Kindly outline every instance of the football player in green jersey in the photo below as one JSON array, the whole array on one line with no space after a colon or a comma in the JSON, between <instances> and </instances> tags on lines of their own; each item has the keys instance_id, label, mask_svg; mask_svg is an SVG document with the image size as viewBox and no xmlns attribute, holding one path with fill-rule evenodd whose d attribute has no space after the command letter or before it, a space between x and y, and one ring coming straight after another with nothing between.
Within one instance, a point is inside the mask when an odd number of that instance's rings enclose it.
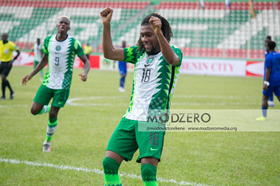
<instances>
[{"instance_id":1,"label":"football player in green jersey","mask_svg":"<svg viewBox=\"0 0 280 186\"><path fill-rule=\"evenodd\" d=\"M141 23L140 36L136 46L125 48L118 48L113 46L110 31L110 23L113 13L112 8L107 8L100 12L103 24L103 45L104 57L109 59L133 63L135 65L134 70L134 76L132 93L129 107L112 135L107 147L105 157L103 162L105 186L116 185L121 186L121 182L118 174L118 170L123 160L127 161L131 160L135 152L139 147L139 156L136 162L141 163L141 174L145 186L158 186L156 177L157 167L163 148L163 144L165 131L142 131L138 128L141 122L146 122L153 111L168 111L170 107L170 102L179 76L182 59L182 52L178 47L169 45L170 40L173 35L169 22L163 17L156 13L152 13L144 18Z\"/></svg>"},{"instance_id":2,"label":"football player in green jersey","mask_svg":"<svg viewBox=\"0 0 280 186\"><path fill-rule=\"evenodd\" d=\"M21 81L22 85L26 85L26 82L30 81L34 75L35 75L48 64L48 70L44 77L43 83L38 90L33 101L31 109L31 113L34 115L41 114L49 112L49 120L47 128L46 139L43 145L43 152L49 152L51 145L51 140L55 131L57 124L57 116L59 111L65 104L69 96L72 79L73 69L74 60L76 55L83 61L84 65L84 72L79 75L82 81L86 81L88 73L90 69L90 64L84 53L82 48L80 42L69 35L67 33L70 28L70 19L64 16L59 18L56 26L58 30L57 35L52 35L46 38L43 45L44 55L42 59L35 69L30 74L25 76ZM52 97L53 99L51 106L51 108L48 104Z\"/></svg>"}]
</instances>

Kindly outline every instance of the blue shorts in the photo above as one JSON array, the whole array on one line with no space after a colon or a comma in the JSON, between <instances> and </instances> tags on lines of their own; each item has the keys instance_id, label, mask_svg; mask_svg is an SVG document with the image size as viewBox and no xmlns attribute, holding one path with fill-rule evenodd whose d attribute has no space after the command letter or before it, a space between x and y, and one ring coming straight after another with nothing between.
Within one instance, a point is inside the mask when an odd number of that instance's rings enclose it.
<instances>
[{"instance_id":1,"label":"blue shorts","mask_svg":"<svg viewBox=\"0 0 280 186\"><path fill-rule=\"evenodd\" d=\"M126 75L127 71L127 69L119 69L120 75Z\"/></svg>"},{"instance_id":2,"label":"blue shorts","mask_svg":"<svg viewBox=\"0 0 280 186\"><path fill-rule=\"evenodd\" d=\"M273 92L276 96L280 96L280 85L275 85L271 84L268 86L268 90L267 91L263 90L263 95L270 96L271 96Z\"/></svg>"}]
</instances>

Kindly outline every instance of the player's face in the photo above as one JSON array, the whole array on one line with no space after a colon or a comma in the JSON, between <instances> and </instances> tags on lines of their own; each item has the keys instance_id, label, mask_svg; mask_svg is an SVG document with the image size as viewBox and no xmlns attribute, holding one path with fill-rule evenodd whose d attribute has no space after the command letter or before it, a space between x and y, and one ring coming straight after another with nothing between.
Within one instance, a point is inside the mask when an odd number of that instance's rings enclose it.
<instances>
[{"instance_id":1,"label":"player's face","mask_svg":"<svg viewBox=\"0 0 280 186\"><path fill-rule=\"evenodd\" d=\"M7 41L8 37L8 35L7 34L3 34L2 33L1 38L3 41Z\"/></svg>"},{"instance_id":2,"label":"player's face","mask_svg":"<svg viewBox=\"0 0 280 186\"><path fill-rule=\"evenodd\" d=\"M57 26L59 34L60 33L67 33L68 30L70 30L70 21L66 18L61 18L56 26Z\"/></svg>"},{"instance_id":3,"label":"player's face","mask_svg":"<svg viewBox=\"0 0 280 186\"><path fill-rule=\"evenodd\" d=\"M147 54L151 55L158 54L156 53L160 52L160 46L158 41L156 35L149 24L147 25L145 25L141 26L140 36L146 52L147 52Z\"/></svg>"},{"instance_id":4,"label":"player's face","mask_svg":"<svg viewBox=\"0 0 280 186\"><path fill-rule=\"evenodd\" d=\"M265 39L264 44L266 48L267 44L270 40L269 39Z\"/></svg>"}]
</instances>

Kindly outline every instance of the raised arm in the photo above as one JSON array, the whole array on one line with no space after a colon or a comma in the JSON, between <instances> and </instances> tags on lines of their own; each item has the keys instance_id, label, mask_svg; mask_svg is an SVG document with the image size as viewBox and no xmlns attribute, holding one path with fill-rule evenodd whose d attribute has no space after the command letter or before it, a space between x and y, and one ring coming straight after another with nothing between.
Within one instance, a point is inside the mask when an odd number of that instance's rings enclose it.
<instances>
[{"instance_id":1,"label":"raised arm","mask_svg":"<svg viewBox=\"0 0 280 186\"><path fill-rule=\"evenodd\" d=\"M86 57L85 55L82 55L80 58L84 64L84 72L77 75L81 76L81 80L85 82L87 80L87 76L90 69L90 63Z\"/></svg>"},{"instance_id":2,"label":"raised arm","mask_svg":"<svg viewBox=\"0 0 280 186\"><path fill-rule=\"evenodd\" d=\"M161 30L161 26L162 24L160 19L156 17L151 17L149 21L151 26L151 27L155 33L157 37L159 44L160 44L161 52L163 56L167 62L167 63L172 65L175 66L179 64L180 62L180 61L179 57L175 54L173 50L163 35L162 31Z\"/></svg>"},{"instance_id":3,"label":"raised arm","mask_svg":"<svg viewBox=\"0 0 280 186\"><path fill-rule=\"evenodd\" d=\"M42 59L36 67L30 74L23 77L21 81L22 86L23 85L26 85L27 82L32 79L33 76L35 75L42 69L47 65L48 61L48 55L44 55Z\"/></svg>"},{"instance_id":4,"label":"raised arm","mask_svg":"<svg viewBox=\"0 0 280 186\"><path fill-rule=\"evenodd\" d=\"M103 35L102 44L104 56L105 58L113 60L124 61L124 53L123 49L119 48L114 48L112 42L110 28L110 24L113 12L114 11L110 8L107 8L100 12L100 14L103 24Z\"/></svg>"}]
</instances>

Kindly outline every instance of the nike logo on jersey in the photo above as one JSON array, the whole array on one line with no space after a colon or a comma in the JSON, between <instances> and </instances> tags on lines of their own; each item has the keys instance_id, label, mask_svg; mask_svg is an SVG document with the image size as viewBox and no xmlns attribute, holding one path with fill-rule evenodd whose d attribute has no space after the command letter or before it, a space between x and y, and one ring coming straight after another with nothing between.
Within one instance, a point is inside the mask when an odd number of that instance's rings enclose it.
<instances>
[{"instance_id":1,"label":"nike logo on jersey","mask_svg":"<svg viewBox=\"0 0 280 186\"><path fill-rule=\"evenodd\" d=\"M152 148L149 150L154 151L159 149L154 149Z\"/></svg>"}]
</instances>

